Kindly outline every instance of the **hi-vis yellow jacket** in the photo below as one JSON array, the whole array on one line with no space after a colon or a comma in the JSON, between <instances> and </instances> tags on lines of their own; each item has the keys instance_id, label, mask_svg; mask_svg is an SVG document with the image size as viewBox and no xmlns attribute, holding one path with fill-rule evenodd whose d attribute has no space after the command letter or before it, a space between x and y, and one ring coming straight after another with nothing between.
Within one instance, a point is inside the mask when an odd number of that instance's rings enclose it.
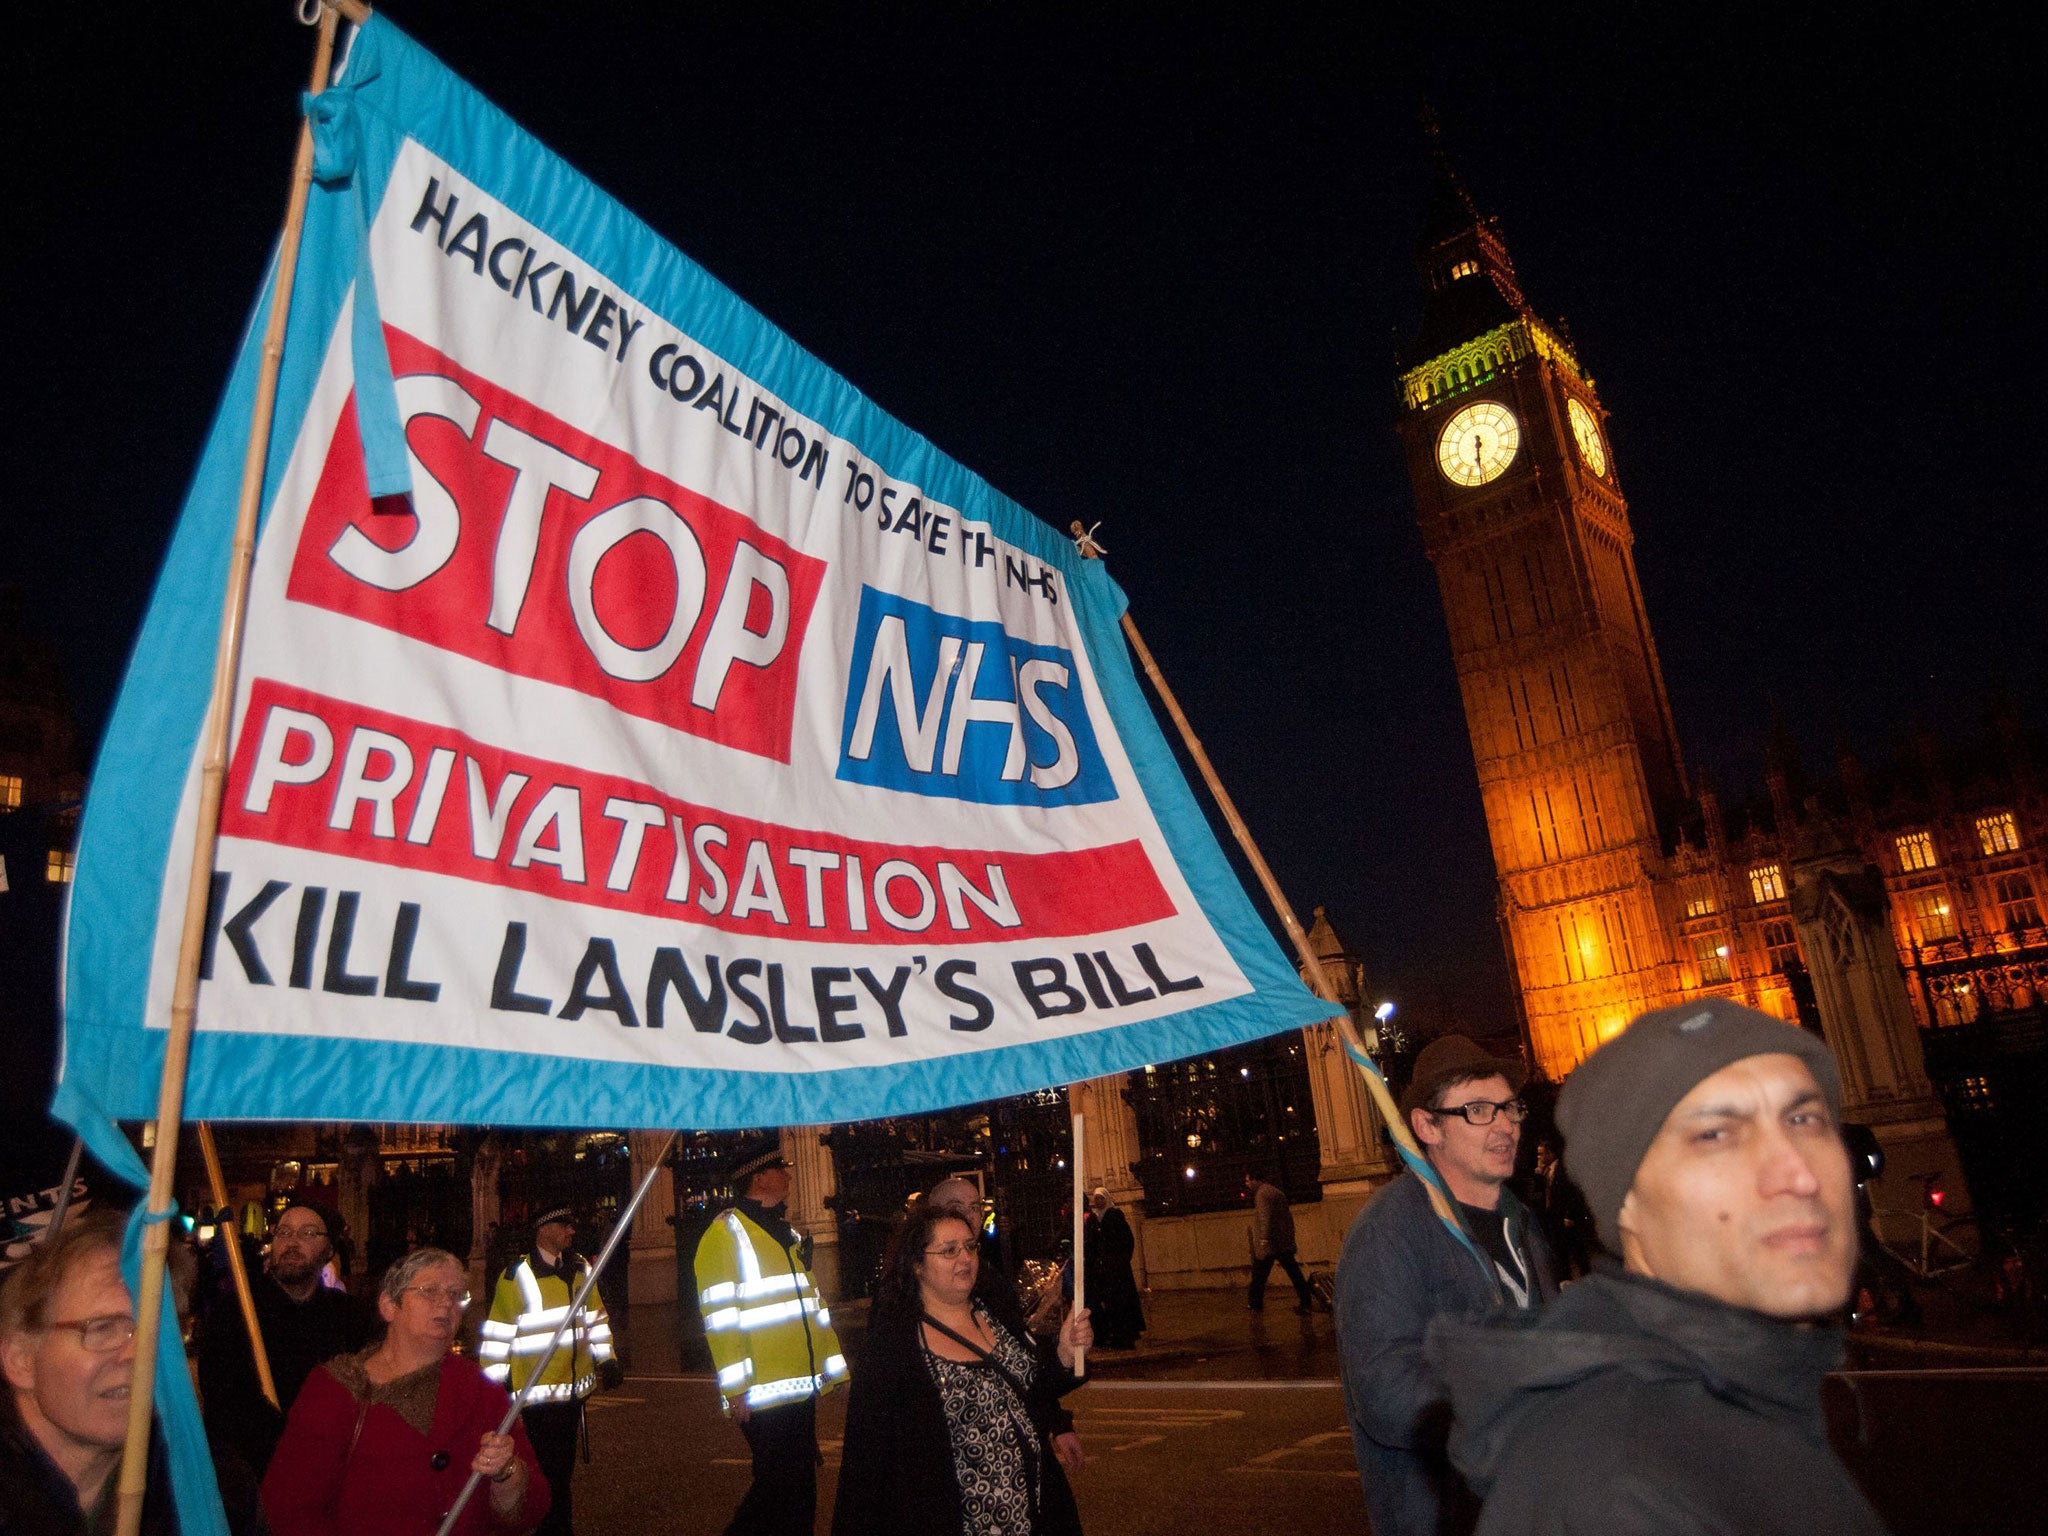
<instances>
[{"instance_id":1,"label":"hi-vis yellow jacket","mask_svg":"<svg viewBox=\"0 0 2048 1536\"><path fill-rule=\"evenodd\" d=\"M751 1410L770 1408L824 1394L847 1380L848 1368L831 1325L830 1313L798 1256L737 1210L728 1210L714 1220L699 1242L695 1258L699 1305L725 1406L743 1398Z\"/></svg>"},{"instance_id":2,"label":"hi-vis yellow jacket","mask_svg":"<svg viewBox=\"0 0 2048 1536\"><path fill-rule=\"evenodd\" d=\"M495 1286L489 1318L482 1325L478 1357L486 1376L516 1394L534 1377L534 1368L588 1268L587 1262L575 1256L569 1280L551 1272L537 1275L530 1256L523 1256L502 1273ZM595 1286L525 1401L532 1403L568 1401L587 1395L594 1387L598 1364L612 1357L612 1332Z\"/></svg>"}]
</instances>

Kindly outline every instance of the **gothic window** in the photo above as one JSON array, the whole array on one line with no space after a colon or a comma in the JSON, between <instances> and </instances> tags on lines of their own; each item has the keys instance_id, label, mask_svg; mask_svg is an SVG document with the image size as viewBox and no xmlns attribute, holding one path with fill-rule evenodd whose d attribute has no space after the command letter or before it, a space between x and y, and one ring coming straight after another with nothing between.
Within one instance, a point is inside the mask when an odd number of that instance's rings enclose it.
<instances>
[{"instance_id":1,"label":"gothic window","mask_svg":"<svg viewBox=\"0 0 2048 1536\"><path fill-rule=\"evenodd\" d=\"M1785 888L1780 865L1774 863L1751 868L1749 872L1749 882L1754 902L1760 905L1785 899Z\"/></svg>"},{"instance_id":2,"label":"gothic window","mask_svg":"<svg viewBox=\"0 0 2048 1536\"><path fill-rule=\"evenodd\" d=\"M1773 972L1782 974L1794 967L1800 960L1795 926L1789 919L1769 919L1761 926L1770 968Z\"/></svg>"},{"instance_id":3,"label":"gothic window","mask_svg":"<svg viewBox=\"0 0 2048 1536\"><path fill-rule=\"evenodd\" d=\"M1935 868L1938 863L1930 832L1916 831L1900 835L1894 840L1902 871L1908 873Z\"/></svg>"},{"instance_id":4,"label":"gothic window","mask_svg":"<svg viewBox=\"0 0 2048 1536\"><path fill-rule=\"evenodd\" d=\"M1938 887L1908 893L1907 900L1909 916L1922 944L1954 938L1958 931L1951 901L1945 890Z\"/></svg>"},{"instance_id":5,"label":"gothic window","mask_svg":"<svg viewBox=\"0 0 2048 1536\"><path fill-rule=\"evenodd\" d=\"M12 811L19 808L22 802L23 788L23 779L16 775L0 775L0 812Z\"/></svg>"},{"instance_id":6,"label":"gothic window","mask_svg":"<svg viewBox=\"0 0 2048 1536\"><path fill-rule=\"evenodd\" d=\"M1451 279L1455 281L1478 273L1480 269L1479 264L1476 260L1467 259L1456 263L1451 267L1450 274Z\"/></svg>"},{"instance_id":7,"label":"gothic window","mask_svg":"<svg viewBox=\"0 0 2048 1536\"><path fill-rule=\"evenodd\" d=\"M75 869L75 855L69 850L50 850L46 867L46 877L49 883L69 883L73 880Z\"/></svg>"},{"instance_id":8,"label":"gothic window","mask_svg":"<svg viewBox=\"0 0 2048 1536\"><path fill-rule=\"evenodd\" d=\"M1719 933L1696 935L1691 941L1695 958L1699 965L1702 985L1710 985L1728 982L1731 978L1729 962L1730 946Z\"/></svg>"},{"instance_id":9,"label":"gothic window","mask_svg":"<svg viewBox=\"0 0 2048 1536\"><path fill-rule=\"evenodd\" d=\"M1710 882L1705 879L1689 881L1682 887L1685 915L1688 919L1709 916L1718 911L1718 904Z\"/></svg>"},{"instance_id":10,"label":"gothic window","mask_svg":"<svg viewBox=\"0 0 2048 1536\"><path fill-rule=\"evenodd\" d=\"M1983 854L1989 856L2017 851L2019 844L2015 814L2009 811L1995 813L1977 818L1975 825Z\"/></svg>"},{"instance_id":11,"label":"gothic window","mask_svg":"<svg viewBox=\"0 0 2048 1536\"><path fill-rule=\"evenodd\" d=\"M1994 898L1998 906L2002 927L2008 930L2040 927L2042 923L2040 908L2027 872L2019 871L1995 877L1992 882Z\"/></svg>"}]
</instances>

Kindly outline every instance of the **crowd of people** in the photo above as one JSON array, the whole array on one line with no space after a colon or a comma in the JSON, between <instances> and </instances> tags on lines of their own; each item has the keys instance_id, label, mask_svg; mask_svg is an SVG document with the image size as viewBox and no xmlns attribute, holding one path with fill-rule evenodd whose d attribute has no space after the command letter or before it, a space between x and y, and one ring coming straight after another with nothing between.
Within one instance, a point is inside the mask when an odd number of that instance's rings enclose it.
<instances>
[{"instance_id":1,"label":"crowd of people","mask_svg":"<svg viewBox=\"0 0 2048 1536\"><path fill-rule=\"evenodd\" d=\"M1648 1012L1594 1053L1567 1081L1557 1105L1564 1164L1544 1170L1546 1192L1569 1178L1603 1253L1566 1285L1543 1222L1509 1187L1521 1151L1523 1067L1452 1035L1423 1050L1399 1105L1432 1177L1410 1170L1377 1191L1346 1235L1334 1292L1345 1406L1374 1536L1733 1532L1868 1536L1884 1527L1827 1445L1819 1386L1842 1352L1838 1319L1853 1280L1858 1226L1836 1063L1819 1037L1723 999ZM1131 1229L1104 1189L1094 1191L1081 1260L1090 1306L1056 1308L1052 1327L1033 1328L1011 1279L985 1258L980 1190L950 1178L910 1206L888 1250L859 1358L849 1366L788 1206L790 1172L774 1142L747 1150L730 1173L736 1201L713 1220L694 1253L697 1293L722 1405L750 1447L753 1477L725 1536L812 1536L818 1515L818 1399L850 1387L832 1536L1079 1536L1081 1445L1064 1404L1083 1351L1134 1343L1145 1323L1130 1269ZM620 1377L608 1323L566 1207L542 1213L530 1249L498 1274L475 1360L454 1350L472 1299L463 1261L435 1247L416 1248L388 1269L369 1313L321 1279L340 1231L336 1214L311 1199L282 1211L254 1291L271 1390L267 1391L238 1308L219 1308L200 1328L195 1362L214 1462L232 1530L300 1536L433 1532L470 1485L457 1532L565 1532L584 1399ZM0 1286L0 1536L111 1531L137 1331L120 1264L122 1219L93 1208L44 1239ZM1284 1193L1251 1176L1251 1309L1277 1265L1311 1309ZM148 1536L176 1530L162 1454L151 1457L142 1517Z\"/></svg>"}]
</instances>

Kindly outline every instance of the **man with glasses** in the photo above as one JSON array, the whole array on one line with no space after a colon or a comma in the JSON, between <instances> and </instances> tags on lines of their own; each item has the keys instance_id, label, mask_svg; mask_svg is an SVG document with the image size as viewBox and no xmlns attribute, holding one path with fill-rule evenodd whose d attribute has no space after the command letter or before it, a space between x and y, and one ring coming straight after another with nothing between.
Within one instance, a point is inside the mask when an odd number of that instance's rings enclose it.
<instances>
[{"instance_id":1,"label":"man with glasses","mask_svg":"<svg viewBox=\"0 0 2048 1536\"><path fill-rule=\"evenodd\" d=\"M266 1471L284 1427L285 1417L312 1370L332 1357L362 1348L369 1333L367 1311L345 1292L323 1283L322 1272L333 1257L341 1226L338 1215L317 1200L297 1196L278 1216L263 1272L250 1276L252 1299L279 1403L273 1408L261 1391L245 1318L231 1297L212 1307L198 1343L198 1373L206 1430L217 1455L238 1457L258 1483ZM236 1241L234 1232L226 1230L221 1241Z\"/></svg>"},{"instance_id":2,"label":"man with glasses","mask_svg":"<svg viewBox=\"0 0 2048 1536\"><path fill-rule=\"evenodd\" d=\"M113 1529L119 1466L125 1437L135 1332L132 1301L119 1271L122 1219L112 1211L92 1210L73 1217L54 1235L42 1240L0 1285L0 1359L8 1389L0 1413L0 1530L81 1532ZM142 1521L145 1534L175 1529L161 1454L153 1456Z\"/></svg>"},{"instance_id":3,"label":"man with glasses","mask_svg":"<svg viewBox=\"0 0 2048 1536\"><path fill-rule=\"evenodd\" d=\"M1506 1184L1515 1169L1526 1109L1517 1095L1525 1075L1519 1063L1492 1057L1469 1039L1456 1035L1439 1038L1422 1051L1400 1106L1416 1138L1456 1205L1462 1237L1443 1224L1419 1176L1406 1171L1375 1194L1347 1234L1336 1277L1335 1308L1347 1415L1374 1536L1441 1536L1469 1531L1477 1518L1478 1502L1451 1465L1445 1450L1451 1418L1448 1391L1424 1356L1425 1335L1432 1320L1535 1307L1555 1297L1554 1265L1536 1223Z\"/></svg>"}]
</instances>

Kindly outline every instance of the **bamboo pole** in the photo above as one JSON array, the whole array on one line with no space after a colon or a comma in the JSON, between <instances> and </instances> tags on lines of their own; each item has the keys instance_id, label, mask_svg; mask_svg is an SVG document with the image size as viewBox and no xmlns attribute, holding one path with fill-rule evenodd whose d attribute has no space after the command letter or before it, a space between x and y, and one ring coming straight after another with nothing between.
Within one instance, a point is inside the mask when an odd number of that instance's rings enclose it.
<instances>
[{"instance_id":1,"label":"bamboo pole","mask_svg":"<svg viewBox=\"0 0 2048 1536\"><path fill-rule=\"evenodd\" d=\"M225 1242L230 1270L247 1331L259 1387L273 1408L282 1409L257 1315L239 1237L238 1223L234 1231L217 1232L216 1240ZM195 1125L215 1207L224 1209L228 1204L228 1194L210 1124L202 1121Z\"/></svg>"},{"instance_id":2,"label":"bamboo pole","mask_svg":"<svg viewBox=\"0 0 2048 1536\"><path fill-rule=\"evenodd\" d=\"M1077 1110L1072 1113L1073 1228L1071 1265L1073 1280L1073 1311L1076 1316L1085 1308L1085 1217L1086 1213L1084 1168L1085 1112ZM1085 1378L1085 1351L1078 1347L1074 1353L1073 1375L1077 1378Z\"/></svg>"},{"instance_id":3,"label":"bamboo pole","mask_svg":"<svg viewBox=\"0 0 2048 1536\"><path fill-rule=\"evenodd\" d=\"M582 1310L587 1297L631 1227L637 1213L681 1133L672 1130L661 1154L651 1160L648 1170L568 1304L541 1354L533 1363L526 1382L514 1396L495 1433L508 1433L525 1405L528 1396ZM482 1478L474 1469L438 1529L437 1536L450 1536Z\"/></svg>"},{"instance_id":4,"label":"bamboo pole","mask_svg":"<svg viewBox=\"0 0 2048 1536\"><path fill-rule=\"evenodd\" d=\"M161 1080L154 1152L145 1209L151 1217L143 1237L134 1364L118 1493L118 1536L139 1536L147 1479L169 1230L185 1084L195 1018L199 964L205 929L249 581L286 327L312 173L313 147L310 121L301 126L251 418L210 697L202 737L204 751L181 941ZM326 87L337 31L337 11L322 8L309 90L316 95Z\"/></svg>"}]
</instances>

